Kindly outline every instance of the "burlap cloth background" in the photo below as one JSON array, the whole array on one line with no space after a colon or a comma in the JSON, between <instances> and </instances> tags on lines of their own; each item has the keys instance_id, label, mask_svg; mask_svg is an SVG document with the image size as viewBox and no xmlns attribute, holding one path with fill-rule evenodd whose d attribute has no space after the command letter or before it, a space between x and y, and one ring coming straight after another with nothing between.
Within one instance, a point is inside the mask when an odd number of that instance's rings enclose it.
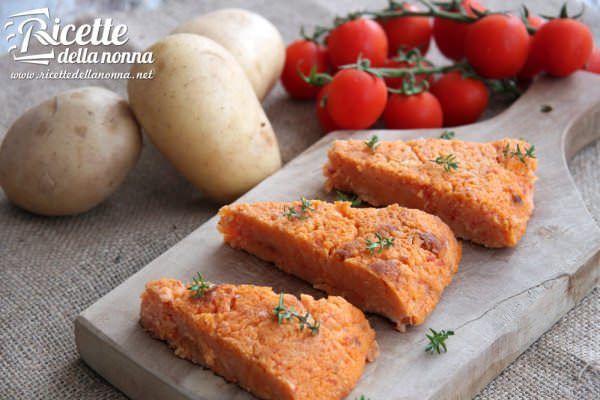
<instances>
[{"instance_id":1,"label":"burlap cloth background","mask_svg":"<svg viewBox=\"0 0 600 400\"><path fill-rule=\"evenodd\" d=\"M199 193L180 177L151 145L146 143L139 162L124 184L108 201L84 215L68 218L43 218L23 212L10 205L0 191L0 399L119 399L124 397L79 360L73 337L73 320L77 314L192 231L216 211L216 206L204 201ZM597 288L478 395L480 399L551 398L585 399L600 398L600 373L598 367L598 351L600 340L599 292ZM111 14L114 18L129 24L131 48L141 48L171 30L181 21L207 10L232 5L258 10L278 26L286 41L293 40L301 23L326 23L333 14L373 4L365 1L314 2L307 0L294 1L234 1L168 1L159 11L139 11L128 14ZM265 102L265 107L279 137L284 160L288 161L321 136L310 104L291 102L278 86ZM66 88L91 84L83 81L10 81L7 71L33 70L17 65L5 57L0 59L0 136L21 112L45 98ZM579 153L570 163L573 176L592 215L600 223L600 142L596 142ZM558 1L530 3L532 10L549 12L557 7ZM588 10L586 21L593 26L598 39L599 10ZM117 81L90 82L105 86L124 94L125 83ZM487 1L487 5L508 8L517 3Z\"/></svg>"}]
</instances>

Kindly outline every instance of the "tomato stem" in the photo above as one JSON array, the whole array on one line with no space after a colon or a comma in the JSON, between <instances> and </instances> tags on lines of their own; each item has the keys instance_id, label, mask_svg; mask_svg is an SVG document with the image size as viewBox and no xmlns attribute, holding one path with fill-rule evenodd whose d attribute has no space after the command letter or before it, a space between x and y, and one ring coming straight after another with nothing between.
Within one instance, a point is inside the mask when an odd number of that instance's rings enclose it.
<instances>
[{"instance_id":1,"label":"tomato stem","mask_svg":"<svg viewBox=\"0 0 600 400\"><path fill-rule=\"evenodd\" d=\"M470 15L465 9L460 0L442 1L416 0L425 7L425 10L411 10L403 7L404 2L398 2L395 0L389 0L388 7L381 10L363 10L352 12L343 17L336 16L332 27L316 26L311 34L307 34L303 26L301 27L300 34L302 38L318 43L330 32L338 26L342 24L358 18L365 17L373 19L387 19L409 17L430 17L444 19L462 23L473 23L487 15L505 12L501 11L492 12L488 10L482 11L472 7L470 10L474 15ZM582 16L585 10L585 5L582 5L582 9L579 13L569 16L567 10L566 2L562 7L558 17L546 16L542 15L542 17L549 20L556 18L569 18L576 19ZM530 25L527 19L528 11L524 6L523 18L522 18L529 34L535 34L536 28Z\"/></svg>"},{"instance_id":2,"label":"tomato stem","mask_svg":"<svg viewBox=\"0 0 600 400\"><path fill-rule=\"evenodd\" d=\"M322 36L330 31L330 29L326 27L320 26L317 25L314 29L312 34L307 34L305 30L304 26L301 26L300 31L300 36L304 39L311 42L319 44L319 41Z\"/></svg>"},{"instance_id":3,"label":"tomato stem","mask_svg":"<svg viewBox=\"0 0 600 400\"><path fill-rule=\"evenodd\" d=\"M530 13L529 10L526 5L522 5L521 14L521 19L526 28L528 33L531 35L535 34L536 30L538 29L530 25L529 20Z\"/></svg>"},{"instance_id":4,"label":"tomato stem","mask_svg":"<svg viewBox=\"0 0 600 400\"><path fill-rule=\"evenodd\" d=\"M363 68L363 70L379 77L397 78L410 76L411 75L418 75L422 74L429 75L448 72L454 70L460 70L464 64L460 63L442 66L424 66L418 65L414 67L390 68ZM339 67L341 69L352 68L359 69L356 64L350 64Z\"/></svg>"},{"instance_id":5,"label":"tomato stem","mask_svg":"<svg viewBox=\"0 0 600 400\"><path fill-rule=\"evenodd\" d=\"M318 73L315 65L314 64L308 76L304 75L300 69L296 69L298 74L303 81L311 85L316 86L323 86L329 83L333 79L331 75L327 73Z\"/></svg>"},{"instance_id":6,"label":"tomato stem","mask_svg":"<svg viewBox=\"0 0 600 400\"><path fill-rule=\"evenodd\" d=\"M407 17L433 17L451 20L458 22L472 23L488 13L482 12L472 9L476 16L471 16L466 13L460 2L440 3L434 4L427 0L417 0L426 7L426 10L420 11L415 11L402 8L401 4L391 0L387 9L381 11L373 12L366 11L366 15L384 19L390 18ZM456 3L459 3L457 8Z\"/></svg>"},{"instance_id":7,"label":"tomato stem","mask_svg":"<svg viewBox=\"0 0 600 400\"><path fill-rule=\"evenodd\" d=\"M419 83L416 82L414 75L410 75L408 79L403 79L401 87L397 89L387 87L387 92L398 94L402 94L408 96L416 95L425 92L429 89L429 83L427 80L423 80Z\"/></svg>"},{"instance_id":8,"label":"tomato stem","mask_svg":"<svg viewBox=\"0 0 600 400\"><path fill-rule=\"evenodd\" d=\"M543 18L548 20L557 19L579 19L584 13L586 8L584 3L582 3L582 7L580 11L578 13L571 15L569 15L567 6L567 2L565 2L562 6L558 15L559 16L553 17L555 16L539 15Z\"/></svg>"},{"instance_id":9,"label":"tomato stem","mask_svg":"<svg viewBox=\"0 0 600 400\"><path fill-rule=\"evenodd\" d=\"M359 57L356 63L344 65L339 67L341 69L359 69L381 78L410 78L420 74L429 75L448 72L454 70L466 68L465 62L461 62L454 64L442 66L435 66L429 61L425 59L416 47L407 53L401 52L394 60L408 63L413 65L408 67L390 68L381 68L371 67L369 59L363 59Z\"/></svg>"},{"instance_id":10,"label":"tomato stem","mask_svg":"<svg viewBox=\"0 0 600 400\"><path fill-rule=\"evenodd\" d=\"M460 68L462 76L466 78L470 78L479 80L487 86L492 93L502 96L504 100L512 101L519 97L523 94L522 90L518 87L515 79L491 79L485 78L476 73L472 67L468 63L463 63Z\"/></svg>"},{"instance_id":11,"label":"tomato stem","mask_svg":"<svg viewBox=\"0 0 600 400\"><path fill-rule=\"evenodd\" d=\"M471 11L476 15L472 16L467 13L460 1L454 0L447 2L441 2L433 3L428 0L417 0L427 9L415 11L403 8L402 4L394 0L389 0L388 8L381 10L363 10L352 12L343 17L336 16L332 27L316 26L312 34L307 34L303 26L301 29L300 34L304 39L316 42L322 39L325 35L341 24L363 17L374 19L386 19L408 17L432 17L446 19L464 23L471 23L475 22L484 16L491 13L487 11L481 11L471 8Z\"/></svg>"},{"instance_id":12,"label":"tomato stem","mask_svg":"<svg viewBox=\"0 0 600 400\"><path fill-rule=\"evenodd\" d=\"M416 75L425 75L441 74L453 71L460 71L463 77L481 80L494 94L503 96L507 100L511 101L519 97L522 93L514 79L506 79L498 80L485 78L477 74L469 64L464 60L450 65L436 66L422 56L418 49L413 49L406 53L400 51L398 55L394 60L409 63L408 67L391 68L371 67L370 60L359 57L355 63L340 66L339 69L354 69L366 72L381 79L388 78L402 78L401 87L396 89L387 87L389 93L397 93L409 96L421 93L429 89L429 82L425 79L417 84ZM307 83L314 86L323 86L329 83L333 78L329 73L318 73L314 65L308 76L298 70L299 76Z\"/></svg>"}]
</instances>

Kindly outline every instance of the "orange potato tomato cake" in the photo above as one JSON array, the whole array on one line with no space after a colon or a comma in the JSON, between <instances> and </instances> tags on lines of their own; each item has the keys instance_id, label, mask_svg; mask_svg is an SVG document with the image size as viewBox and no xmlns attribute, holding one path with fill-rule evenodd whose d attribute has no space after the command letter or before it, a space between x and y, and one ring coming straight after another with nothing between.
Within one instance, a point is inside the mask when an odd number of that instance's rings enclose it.
<instances>
[{"instance_id":1,"label":"orange potato tomato cake","mask_svg":"<svg viewBox=\"0 0 600 400\"><path fill-rule=\"evenodd\" d=\"M430 139L420 139L409 141L378 142L376 147L359 140L335 140L328 154L328 162L324 167L327 190L336 189L355 193L363 200L375 206L394 204L419 209L438 216L449 225L457 236L491 248L510 247L515 246L525 232L528 221L534 209L534 186L537 163L533 146L521 140L505 139L489 143L477 143L454 140Z\"/></svg>"},{"instance_id":2,"label":"orange potato tomato cake","mask_svg":"<svg viewBox=\"0 0 600 400\"><path fill-rule=\"evenodd\" d=\"M348 202L327 203L322 201L303 199L299 202L285 203L269 202L249 204L236 204L224 207L219 211L220 219L218 227L224 236L225 242L235 248L242 249L263 259L274 263L282 270L297 276L330 294L340 295L363 310L384 315L394 322L398 330L404 330L406 325L420 325L438 303L443 290L450 282L457 270L461 255L461 247L449 227L438 218L418 210L413 210L394 205L382 209L368 208L352 208Z\"/></svg>"},{"instance_id":3,"label":"orange potato tomato cake","mask_svg":"<svg viewBox=\"0 0 600 400\"><path fill-rule=\"evenodd\" d=\"M161 279L148 283L141 297L140 324L154 337L167 342L174 350L176 355L209 368L229 381L234 382L262 399L307 400L340 400L350 392L361 376L366 362L371 361L378 355L374 332L362 312L340 297L332 297L317 300L310 296L277 295L268 287L224 284L210 287L200 285L196 282L187 286L178 280Z\"/></svg>"}]
</instances>

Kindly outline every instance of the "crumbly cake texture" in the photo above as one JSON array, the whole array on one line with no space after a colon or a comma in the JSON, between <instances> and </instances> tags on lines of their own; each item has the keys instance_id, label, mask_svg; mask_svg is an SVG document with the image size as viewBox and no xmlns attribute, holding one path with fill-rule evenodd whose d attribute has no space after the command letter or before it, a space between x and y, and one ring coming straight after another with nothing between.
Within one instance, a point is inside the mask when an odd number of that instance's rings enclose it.
<instances>
[{"instance_id":1,"label":"crumbly cake texture","mask_svg":"<svg viewBox=\"0 0 600 400\"><path fill-rule=\"evenodd\" d=\"M317 335L305 328L301 331L297 320L289 320L279 324L273 310L278 305L279 297L271 288L248 285L216 285L197 298L182 282L172 279L161 279L148 283L141 297L140 323L153 337L166 341L178 356L207 367L230 382L234 382L262 399L306 399L335 400L344 398L356 384L362 374L366 362L374 360L377 355L377 345L374 332L362 312L342 298L335 296L317 300L307 295L301 295L299 299L289 294L284 295L284 304L303 315L308 311L320 325Z\"/></svg>"},{"instance_id":2,"label":"crumbly cake texture","mask_svg":"<svg viewBox=\"0 0 600 400\"><path fill-rule=\"evenodd\" d=\"M421 139L409 141L382 142L373 150L360 140L335 140L328 153L328 161L324 168L327 191L335 189L355 193L363 200L374 206L397 204L406 207L420 209L438 216L449 225L457 236L491 248L511 247L516 245L524 233L534 208L534 188L537 159L515 155L518 149L522 154L532 146L526 142L514 139L504 139L488 143L478 143L455 140L429 139ZM443 165L435 162L436 158L453 154L457 169L446 170Z\"/></svg>"},{"instance_id":3,"label":"crumbly cake texture","mask_svg":"<svg viewBox=\"0 0 600 400\"><path fill-rule=\"evenodd\" d=\"M418 210L413 210L394 205L379 209L371 208L352 208L348 202L329 203L313 199L304 219L283 215L290 207L301 211L301 202L284 203L270 202L247 204L236 204L224 207L219 211L220 219L218 227L224 236L225 242L235 248L242 249L263 259L274 263L281 269L305 280L327 293L341 296L365 311L377 313L395 322L397 329L403 331L407 325L420 325L432 311L457 270L461 255L461 247L449 227L438 218ZM393 239L393 244L385 248L367 249L367 241L378 242L376 234L385 239Z\"/></svg>"}]
</instances>

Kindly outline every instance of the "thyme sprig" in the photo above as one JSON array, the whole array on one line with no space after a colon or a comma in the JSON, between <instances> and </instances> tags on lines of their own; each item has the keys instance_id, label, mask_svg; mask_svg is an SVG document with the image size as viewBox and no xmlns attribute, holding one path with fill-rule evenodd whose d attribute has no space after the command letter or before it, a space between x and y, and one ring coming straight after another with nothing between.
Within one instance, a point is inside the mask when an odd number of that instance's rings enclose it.
<instances>
[{"instance_id":1,"label":"thyme sprig","mask_svg":"<svg viewBox=\"0 0 600 400\"><path fill-rule=\"evenodd\" d=\"M377 250L377 253L381 253L384 249L392 247L394 243L394 237L383 237L380 233L376 232L375 235L378 241L373 241L369 239L365 239L366 245L367 250L374 255Z\"/></svg>"},{"instance_id":2,"label":"thyme sprig","mask_svg":"<svg viewBox=\"0 0 600 400\"><path fill-rule=\"evenodd\" d=\"M455 132L453 131L445 130L440 136L440 138L446 140L450 140L454 138L455 136Z\"/></svg>"},{"instance_id":3,"label":"thyme sprig","mask_svg":"<svg viewBox=\"0 0 600 400\"><path fill-rule=\"evenodd\" d=\"M441 330L438 332L430 328L431 334L426 334L426 338L430 340L425 349L426 352L439 354L447 352L447 347L445 342L449 336L454 336L454 331L450 330Z\"/></svg>"},{"instance_id":4,"label":"thyme sprig","mask_svg":"<svg viewBox=\"0 0 600 400\"><path fill-rule=\"evenodd\" d=\"M208 290L214 286L214 284L210 282L204 280L200 272L198 272L196 277L193 278L193 281L187 289L194 293L194 297L202 297L205 293Z\"/></svg>"},{"instance_id":5,"label":"thyme sprig","mask_svg":"<svg viewBox=\"0 0 600 400\"><path fill-rule=\"evenodd\" d=\"M319 333L320 326L320 322L315 320L313 316L307 311L304 315L299 314L293 307L294 306L287 308L284 304L284 295L283 291L280 295L278 304L273 310L274 315L276 315L279 325L283 324L286 321L296 318L299 322L299 327L300 331L303 331L305 327L309 329L314 336Z\"/></svg>"},{"instance_id":6,"label":"thyme sprig","mask_svg":"<svg viewBox=\"0 0 600 400\"><path fill-rule=\"evenodd\" d=\"M529 148L523 147L523 150L518 143L515 150L511 150L510 146L511 145L507 144L503 151L505 158L515 157L519 159L522 163L526 163L526 158L536 159L535 150L535 146L531 145Z\"/></svg>"},{"instance_id":7,"label":"thyme sprig","mask_svg":"<svg viewBox=\"0 0 600 400\"><path fill-rule=\"evenodd\" d=\"M456 160L455 156L452 154L448 154L446 155L439 155L436 159L431 161L437 163L435 164L443 165L445 172L449 172L453 170L458 170L458 163Z\"/></svg>"},{"instance_id":8,"label":"thyme sprig","mask_svg":"<svg viewBox=\"0 0 600 400\"><path fill-rule=\"evenodd\" d=\"M365 144L373 151L380 145L379 138L377 135L373 135L369 140L364 141Z\"/></svg>"},{"instance_id":9,"label":"thyme sprig","mask_svg":"<svg viewBox=\"0 0 600 400\"><path fill-rule=\"evenodd\" d=\"M350 202L351 203L351 207L357 207L361 205L362 205L362 201L357 194L348 194L341 191L336 191L336 193L338 201Z\"/></svg>"},{"instance_id":10,"label":"thyme sprig","mask_svg":"<svg viewBox=\"0 0 600 400\"><path fill-rule=\"evenodd\" d=\"M295 218L300 220L304 220L309 218L308 211L315 211L311 204L310 200L308 200L304 197L301 197L301 205L299 211L296 206L291 206L286 209L283 214L289 221Z\"/></svg>"}]
</instances>

